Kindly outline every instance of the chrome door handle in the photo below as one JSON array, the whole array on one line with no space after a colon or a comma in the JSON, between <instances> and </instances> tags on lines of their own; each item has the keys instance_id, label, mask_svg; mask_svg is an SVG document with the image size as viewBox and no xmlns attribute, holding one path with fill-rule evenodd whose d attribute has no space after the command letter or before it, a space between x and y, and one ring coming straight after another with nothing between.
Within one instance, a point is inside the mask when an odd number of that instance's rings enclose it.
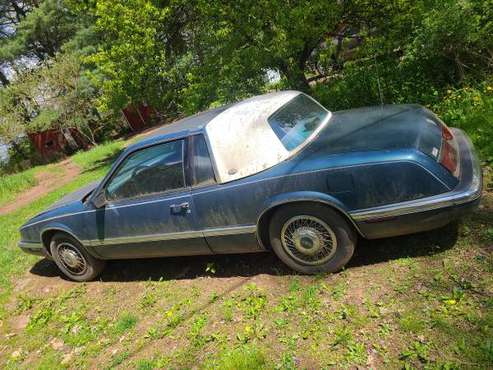
<instances>
[{"instance_id":1,"label":"chrome door handle","mask_svg":"<svg viewBox=\"0 0 493 370\"><path fill-rule=\"evenodd\" d=\"M174 204L170 206L171 212L173 214L179 214L190 213L190 204L187 202L183 202L185 203L178 204Z\"/></svg>"}]
</instances>

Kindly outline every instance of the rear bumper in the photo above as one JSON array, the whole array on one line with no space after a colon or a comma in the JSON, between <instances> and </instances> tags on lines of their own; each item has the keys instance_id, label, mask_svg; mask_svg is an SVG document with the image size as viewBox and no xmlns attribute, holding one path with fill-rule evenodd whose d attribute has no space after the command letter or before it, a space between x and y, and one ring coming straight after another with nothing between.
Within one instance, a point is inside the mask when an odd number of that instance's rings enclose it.
<instances>
[{"instance_id":1,"label":"rear bumper","mask_svg":"<svg viewBox=\"0 0 493 370\"><path fill-rule=\"evenodd\" d=\"M371 239L376 238L400 235L424 231L443 226L448 223L473 210L479 203L482 191L482 174L479 161L472 144L466 134L458 129L451 129L459 144L460 158L460 174L459 183L452 191L426 198L351 212L351 216L357 224L364 236Z\"/></svg>"},{"instance_id":2,"label":"rear bumper","mask_svg":"<svg viewBox=\"0 0 493 370\"><path fill-rule=\"evenodd\" d=\"M45 250L42 244L43 243L19 241L21 242L18 243L19 248L26 253L41 256L46 256Z\"/></svg>"}]
</instances>

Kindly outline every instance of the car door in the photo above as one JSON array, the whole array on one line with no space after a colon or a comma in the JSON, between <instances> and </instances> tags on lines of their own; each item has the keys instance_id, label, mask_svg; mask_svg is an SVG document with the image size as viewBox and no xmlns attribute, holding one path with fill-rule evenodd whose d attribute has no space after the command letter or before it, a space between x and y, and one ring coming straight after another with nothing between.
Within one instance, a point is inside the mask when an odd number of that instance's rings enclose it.
<instances>
[{"instance_id":1,"label":"car door","mask_svg":"<svg viewBox=\"0 0 493 370\"><path fill-rule=\"evenodd\" d=\"M255 252L263 249L257 244L255 220L254 213L243 204L248 202L248 194L244 194L244 188L239 187L218 185L216 181L212 162L204 135L198 134L189 138L189 162L190 168L188 172L190 176L189 182L192 187L192 195L195 212L197 227L202 230L207 243L214 253L234 253Z\"/></svg>"},{"instance_id":2,"label":"car door","mask_svg":"<svg viewBox=\"0 0 493 370\"><path fill-rule=\"evenodd\" d=\"M146 147L131 153L123 160L104 186L107 202L106 206L96 212L98 234L96 252L103 257L112 258L128 258L208 254L212 253L201 232L195 226L190 188L186 186L184 169L185 157L185 138Z\"/></svg>"}]
</instances>

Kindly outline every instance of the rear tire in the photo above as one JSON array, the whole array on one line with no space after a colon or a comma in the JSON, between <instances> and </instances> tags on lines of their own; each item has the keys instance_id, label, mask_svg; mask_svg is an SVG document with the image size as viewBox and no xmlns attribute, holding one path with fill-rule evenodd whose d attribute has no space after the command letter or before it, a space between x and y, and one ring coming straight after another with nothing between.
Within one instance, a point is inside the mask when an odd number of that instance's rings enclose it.
<instances>
[{"instance_id":1,"label":"rear tire","mask_svg":"<svg viewBox=\"0 0 493 370\"><path fill-rule=\"evenodd\" d=\"M340 271L352 256L357 240L357 236L352 226L336 211L326 206L319 204L298 203L281 207L274 213L269 226L269 233L271 245L275 253L286 265L299 272L306 274L314 274Z\"/></svg>"},{"instance_id":2,"label":"rear tire","mask_svg":"<svg viewBox=\"0 0 493 370\"><path fill-rule=\"evenodd\" d=\"M66 233L58 232L52 237L50 244L50 251L54 261L63 274L72 280L80 282L89 281L97 277L105 267L105 261L97 259L90 255L76 239Z\"/></svg>"}]
</instances>

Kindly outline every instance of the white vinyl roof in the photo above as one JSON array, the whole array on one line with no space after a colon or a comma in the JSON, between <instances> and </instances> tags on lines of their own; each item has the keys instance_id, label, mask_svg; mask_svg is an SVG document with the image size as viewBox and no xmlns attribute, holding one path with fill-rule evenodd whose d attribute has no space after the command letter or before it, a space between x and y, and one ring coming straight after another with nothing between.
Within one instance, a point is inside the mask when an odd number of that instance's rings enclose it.
<instances>
[{"instance_id":1,"label":"white vinyl roof","mask_svg":"<svg viewBox=\"0 0 493 370\"><path fill-rule=\"evenodd\" d=\"M300 149L303 145L290 152L285 148L267 121L270 116L280 108L302 92L296 91L283 91L254 97L235 104L219 114L206 124L205 129L211 149L220 183L227 182L254 174L273 166L283 161ZM330 118L330 111L326 120L306 141L306 144L315 136Z\"/></svg>"}]
</instances>

